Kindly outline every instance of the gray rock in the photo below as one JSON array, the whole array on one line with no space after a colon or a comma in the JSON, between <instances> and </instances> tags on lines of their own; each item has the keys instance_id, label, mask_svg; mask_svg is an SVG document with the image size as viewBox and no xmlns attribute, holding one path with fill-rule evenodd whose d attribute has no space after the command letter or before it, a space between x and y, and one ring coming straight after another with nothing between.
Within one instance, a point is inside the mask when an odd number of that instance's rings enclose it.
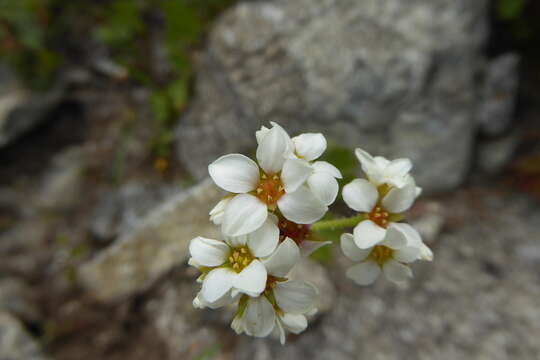
<instances>
[{"instance_id":1,"label":"gray rock","mask_svg":"<svg viewBox=\"0 0 540 360\"><path fill-rule=\"evenodd\" d=\"M342 269L336 272L333 281L339 290L339 296L331 310L299 336L289 338L287 345L283 346L273 339L258 340L242 338L230 357L237 360L258 359L333 359L342 360L365 359L488 359L492 360L519 359L527 360L540 358L540 346L536 334L540 333L540 310L538 303L540 288L538 273L540 262L538 238L540 219L540 208L532 201L514 194L502 195L489 187L455 194L443 202L448 215L452 217L447 232L441 234L434 247L435 258L432 263L425 262L412 265L415 276L407 285L398 287L382 279L370 287L358 287L344 277L343 272L352 263L346 260Z\"/></svg>"},{"instance_id":2,"label":"gray rock","mask_svg":"<svg viewBox=\"0 0 540 360\"><path fill-rule=\"evenodd\" d=\"M392 157L410 157L417 166L414 171L419 183L428 191L451 189L460 183L468 172L472 151L473 137L478 127L477 115L479 103L486 104L496 95L479 81L486 61L482 54L487 34L487 1L447 0L277 0L241 3L220 18L210 36L207 50L199 56L197 67L196 99L187 113L180 119L176 134L178 158L189 171L197 177L205 176L207 164L226 152L252 152L255 145L254 132L262 125L275 120L293 133L321 131L332 141L350 147L360 146L372 152ZM495 84L499 78L492 70L488 82ZM505 66L492 65L499 70Z\"/></svg>"},{"instance_id":3,"label":"gray rock","mask_svg":"<svg viewBox=\"0 0 540 360\"><path fill-rule=\"evenodd\" d=\"M17 316L28 322L36 322L39 318L39 312L35 304L33 304L32 297L32 292L28 285L27 285L21 280L13 278L0 279L0 312L8 312Z\"/></svg>"},{"instance_id":4,"label":"gray rock","mask_svg":"<svg viewBox=\"0 0 540 360\"><path fill-rule=\"evenodd\" d=\"M46 119L48 112L57 105L63 97L63 89L59 87L51 90L45 93L36 94L32 94L23 87L17 80L15 76L8 67L0 62L0 148L12 142L25 132L36 126Z\"/></svg>"},{"instance_id":5,"label":"gray rock","mask_svg":"<svg viewBox=\"0 0 540 360\"><path fill-rule=\"evenodd\" d=\"M127 232L142 220L148 213L153 208L161 202L177 192L178 188L174 186L157 186L153 184L146 184L138 182L131 182L116 189L112 190L104 194L94 210L90 227L90 229L95 236L102 239L110 239Z\"/></svg>"},{"instance_id":6,"label":"gray rock","mask_svg":"<svg viewBox=\"0 0 540 360\"><path fill-rule=\"evenodd\" d=\"M232 320L233 313L222 310L201 310L193 308L192 301L198 291L193 278L189 281L175 279L167 282L160 288L154 299L148 302L145 309L151 322L157 333L167 346L170 359L194 359L206 350L211 349L219 343L221 338L219 328L230 330L226 324ZM222 316L227 319L220 320ZM229 333L230 338L234 336Z\"/></svg>"},{"instance_id":7,"label":"gray rock","mask_svg":"<svg viewBox=\"0 0 540 360\"><path fill-rule=\"evenodd\" d=\"M481 128L484 133L488 135L498 135L508 128L515 109L516 95L518 87L519 55L512 53L499 56L489 63L486 71L483 92L483 102L478 111L478 119L481 124Z\"/></svg>"},{"instance_id":8,"label":"gray rock","mask_svg":"<svg viewBox=\"0 0 540 360\"><path fill-rule=\"evenodd\" d=\"M44 177L42 186L36 200L36 207L43 209L68 209L79 201L84 178L84 171L86 170L88 163L87 153L84 147L73 147L66 150L54 157L49 171Z\"/></svg>"},{"instance_id":9,"label":"gray rock","mask_svg":"<svg viewBox=\"0 0 540 360\"><path fill-rule=\"evenodd\" d=\"M197 236L217 237L219 229L211 224L208 217L208 212L219 201L223 195L210 179L206 180L186 191L180 192L153 210L132 230L120 236L115 243L101 252L94 258L82 265L79 273L81 281L92 293L96 297L104 301L113 301L143 291L153 284L156 279L176 266L185 262L188 255L188 244L191 239Z\"/></svg>"},{"instance_id":10,"label":"gray rock","mask_svg":"<svg viewBox=\"0 0 540 360\"><path fill-rule=\"evenodd\" d=\"M21 323L14 317L6 312L0 312L0 359L5 360L44 360L48 358L43 353L39 345L25 330Z\"/></svg>"},{"instance_id":11,"label":"gray rock","mask_svg":"<svg viewBox=\"0 0 540 360\"><path fill-rule=\"evenodd\" d=\"M478 143L477 160L476 160L478 168L487 173L494 174L499 172L504 169L505 165L510 161L522 138L520 131L515 130L501 136L483 139Z\"/></svg>"}]
</instances>

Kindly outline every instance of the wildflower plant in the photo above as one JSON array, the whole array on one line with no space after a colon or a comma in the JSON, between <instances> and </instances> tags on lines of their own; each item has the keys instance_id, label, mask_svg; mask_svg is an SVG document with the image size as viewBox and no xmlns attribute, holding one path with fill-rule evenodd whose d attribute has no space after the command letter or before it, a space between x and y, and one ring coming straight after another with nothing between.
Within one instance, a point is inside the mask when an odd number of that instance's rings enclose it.
<instances>
[{"instance_id":1,"label":"wildflower plant","mask_svg":"<svg viewBox=\"0 0 540 360\"><path fill-rule=\"evenodd\" d=\"M327 144L324 135L317 133L307 133L291 138L281 126L272 122L270 129L263 126L255 135L258 144L255 161L241 154L223 155L208 166L209 172L216 185L229 193L210 212L210 220L221 227L222 239L193 238L189 247L190 255L189 264L200 270L201 275L197 281L203 285L193 302L194 307L215 309L225 306L236 306L236 312L230 327L237 333L257 337L265 337L275 332L284 345L287 332L297 334L307 329L308 317L316 313L319 293L314 284L290 278L291 271L301 259L322 246L329 245L332 241L321 239L319 232L330 229L353 229L340 235L340 244L344 255L355 263L346 271L346 276L359 285L368 285L374 282L381 273L391 282L402 283L412 277L411 263L418 260L432 260L433 255L414 228L404 222L406 212L421 193L410 172L412 165L409 159L390 160L379 156L374 157L359 148L355 152L366 178L353 180L342 188L343 201L357 214L351 217L320 221L339 193L338 179L342 178L340 171L330 163L317 160L325 151Z\"/></svg>"}]
</instances>

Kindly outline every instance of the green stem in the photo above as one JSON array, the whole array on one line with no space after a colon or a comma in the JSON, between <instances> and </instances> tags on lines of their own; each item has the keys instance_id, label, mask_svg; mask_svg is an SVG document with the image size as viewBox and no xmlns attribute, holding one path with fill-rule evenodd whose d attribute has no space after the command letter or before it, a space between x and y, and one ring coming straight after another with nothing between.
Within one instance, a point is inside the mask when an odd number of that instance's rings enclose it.
<instances>
[{"instance_id":1,"label":"green stem","mask_svg":"<svg viewBox=\"0 0 540 360\"><path fill-rule=\"evenodd\" d=\"M316 222L311 226L311 230L315 231L332 230L347 228L356 226L361 221L366 219L366 215L358 215L353 217L329 220Z\"/></svg>"}]
</instances>

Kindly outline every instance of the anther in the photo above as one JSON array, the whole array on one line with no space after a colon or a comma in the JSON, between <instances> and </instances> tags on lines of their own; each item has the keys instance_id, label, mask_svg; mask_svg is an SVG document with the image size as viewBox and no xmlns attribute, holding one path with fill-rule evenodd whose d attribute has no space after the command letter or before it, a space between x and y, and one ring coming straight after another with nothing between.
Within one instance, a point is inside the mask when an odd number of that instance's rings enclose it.
<instances>
[{"instance_id":1,"label":"anther","mask_svg":"<svg viewBox=\"0 0 540 360\"><path fill-rule=\"evenodd\" d=\"M276 175L274 175L273 178L273 180L279 180L279 177Z\"/></svg>"},{"instance_id":2,"label":"anther","mask_svg":"<svg viewBox=\"0 0 540 360\"><path fill-rule=\"evenodd\" d=\"M257 188L256 192L257 190L257 194L259 194L263 192L263 190L260 186L259 188Z\"/></svg>"},{"instance_id":3,"label":"anther","mask_svg":"<svg viewBox=\"0 0 540 360\"><path fill-rule=\"evenodd\" d=\"M231 255L229 258L229 262L233 263L234 261L233 257Z\"/></svg>"},{"instance_id":4,"label":"anther","mask_svg":"<svg viewBox=\"0 0 540 360\"><path fill-rule=\"evenodd\" d=\"M246 248L241 248L240 251L245 254L246 252L247 254L247 252Z\"/></svg>"}]
</instances>

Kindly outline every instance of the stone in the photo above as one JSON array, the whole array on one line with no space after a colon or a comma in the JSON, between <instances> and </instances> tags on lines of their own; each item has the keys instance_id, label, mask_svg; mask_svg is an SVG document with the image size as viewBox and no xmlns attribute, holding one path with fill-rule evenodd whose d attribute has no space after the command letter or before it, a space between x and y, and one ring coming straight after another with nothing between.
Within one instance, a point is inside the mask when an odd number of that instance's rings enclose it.
<instances>
[{"instance_id":1,"label":"stone","mask_svg":"<svg viewBox=\"0 0 540 360\"><path fill-rule=\"evenodd\" d=\"M29 286L25 284L22 280L14 278L5 278L0 280L0 312L8 312L22 319L27 322L36 322L40 317L39 312L36 306L32 301L32 291Z\"/></svg>"},{"instance_id":2,"label":"stone","mask_svg":"<svg viewBox=\"0 0 540 360\"><path fill-rule=\"evenodd\" d=\"M209 178L185 191L180 192L152 210L148 214L139 224L125 234L121 234L115 242L80 267L79 273L81 282L90 292L95 297L103 301L115 301L143 291L152 285L156 280L176 266L185 263L188 256L188 244L191 239L199 235L209 237L219 237L219 228L213 225L209 220L208 214L212 207L222 198L223 194Z\"/></svg>"},{"instance_id":3,"label":"stone","mask_svg":"<svg viewBox=\"0 0 540 360\"><path fill-rule=\"evenodd\" d=\"M229 332L229 324L234 314L224 309L216 310L204 309L206 310L195 309L191 303L198 290L194 279L187 280L170 280L163 284L154 296L146 305L145 310L158 335L167 346L170 359L195 359L206 350L214 347L224 338L220 335L221 329ZM221 317L228 318L221 321ZM234 336L229 333L230 338Z\"/></svg>"},{"instance_id":4,"label":"stone","mask_svg":"<svg viewBox=\"0 0 540 360\"><path fill-rule=\"evenodd\" d=\"M495 174L503 170L506 165L510 162L522 138L520 131L516 130L500 136L487 138L486 138L479 141L476 162L479 169L489 174Z\"/></svg>"},{"instance_id":5,"label":"stone","mask_svg":"<svg viewBox=\"0 0 540 360\"><path fill-rule=\"evenodd\" d=\"M175 194L177 190L177 186L157 185L149 183L135 182L130 182L118 188L104 193L93 212L90 229L93 234L100 239L112 239L122 233L126 233L143 219L147 215L150 210L169 197Z\"/></svg>"},{"instance_id":6,"label":"stone","mask_svg":"<svg viewBox=\"0 0 540 360\"><path fill-rule=\"evenodd\" d=\"M5 146L11 143L24 133L38 125L46 119L49 112L60 103L64 94L63 86L55 87L47 92L33 94L22 86L16 77L6 65L0 63L0 148Z\"/></svg>"},{"instance_id":7,"label":"stone","mask_svg":"<svg viewBox=\"0 0 540 360\"><path fill-rule=\"evenodd\" d=\"M44 177L43 182L36 200L36 207L43 209L57 209L55 210L68 209L79 202L85 173L88 163L86 149L82 146L69 148L53 158L52 163L48 172Z\"/></svg>"},{"instance_id":8,"label":"stone","mask_svg":"<svg viewBox=\"0 0 540 360\"><path fill-rule=\"evenodd\" d=\"M43 353L37 341L34 340L25 330L22 324L14 317L8 313L0 311L0 359L5 360L46 360L47 358Z\"/></svg>"},{"instance_id":9,"label":"stone","mask_svg":"<svg viewBox=\"0 0 540 360\"><path fill-rule=\"evenodd\" d=\"M507 129L514 114L516 103L516 94L518 89L519 83L518 79L520 56L514 53L508 53L499 56L489 62L485 75L483 91L483 102L479 108L478 113L478 119L481 125L482 132L487 135L499 135Z\"/></svg>"},{"instance_id":10,"label":"stone","mask_svg":"<svg viewBox=\"0 0 540 360\"><path fill-rule=\"evenodd\" d=\"M282 347L275 339L240 338L230 357L237 360L258 359L262 360L323 359L351 360L356 359L489 359L493 360L518 359L536 359L540 357L540 344L534 335L540 333L540 321L538 269L540 262L538 239L540 219L540 207L531 199L515 193L502 194L492 187L484 186L454 193L442 202L450 219L433 248L435 257L433 262L420 262L413 265L414 278L406 285L397 286L381 278L371 287L359 287L344 277L344 271L352 262L344 261L341 269L337 268L331 274L332 281L340 292L332 309L300 335L289 337L287 345Z\"/></svg>"},{"instance_id":11,"label":"stone","mask_svg":"<svg viewBox=\"0 0 540 360\"><path fill-rule=\"evenodd\" d=\"M255 146L254 132L262 125L274 121L280 123L293 135L302 132L324 132L329 141L353 148L360 146L371 152L389 157L410 157L416 165L413 171L419 184L428 192L451 190L461 183L468 173L472 159L474 137L479 128L478 110L498 96L496 91L487 90L502 86L500 73L512 68L510 60L493 63L485 74L487 61L483 54L488 31L488 0L275 0L240 3L218 19L209 37L207 49L197 57L196 97L189 109L180 119L176 130L177 158L197 179L205 176L207 165L221 155L233 152L252 153ZM513 99L512 86L507 86L507 100ZM518 80L508 71L510 82ZM506 112L499 117L507 119L511 113ZM479 80L483 77L490 86Z\"/></svg>"}]
</instances>

